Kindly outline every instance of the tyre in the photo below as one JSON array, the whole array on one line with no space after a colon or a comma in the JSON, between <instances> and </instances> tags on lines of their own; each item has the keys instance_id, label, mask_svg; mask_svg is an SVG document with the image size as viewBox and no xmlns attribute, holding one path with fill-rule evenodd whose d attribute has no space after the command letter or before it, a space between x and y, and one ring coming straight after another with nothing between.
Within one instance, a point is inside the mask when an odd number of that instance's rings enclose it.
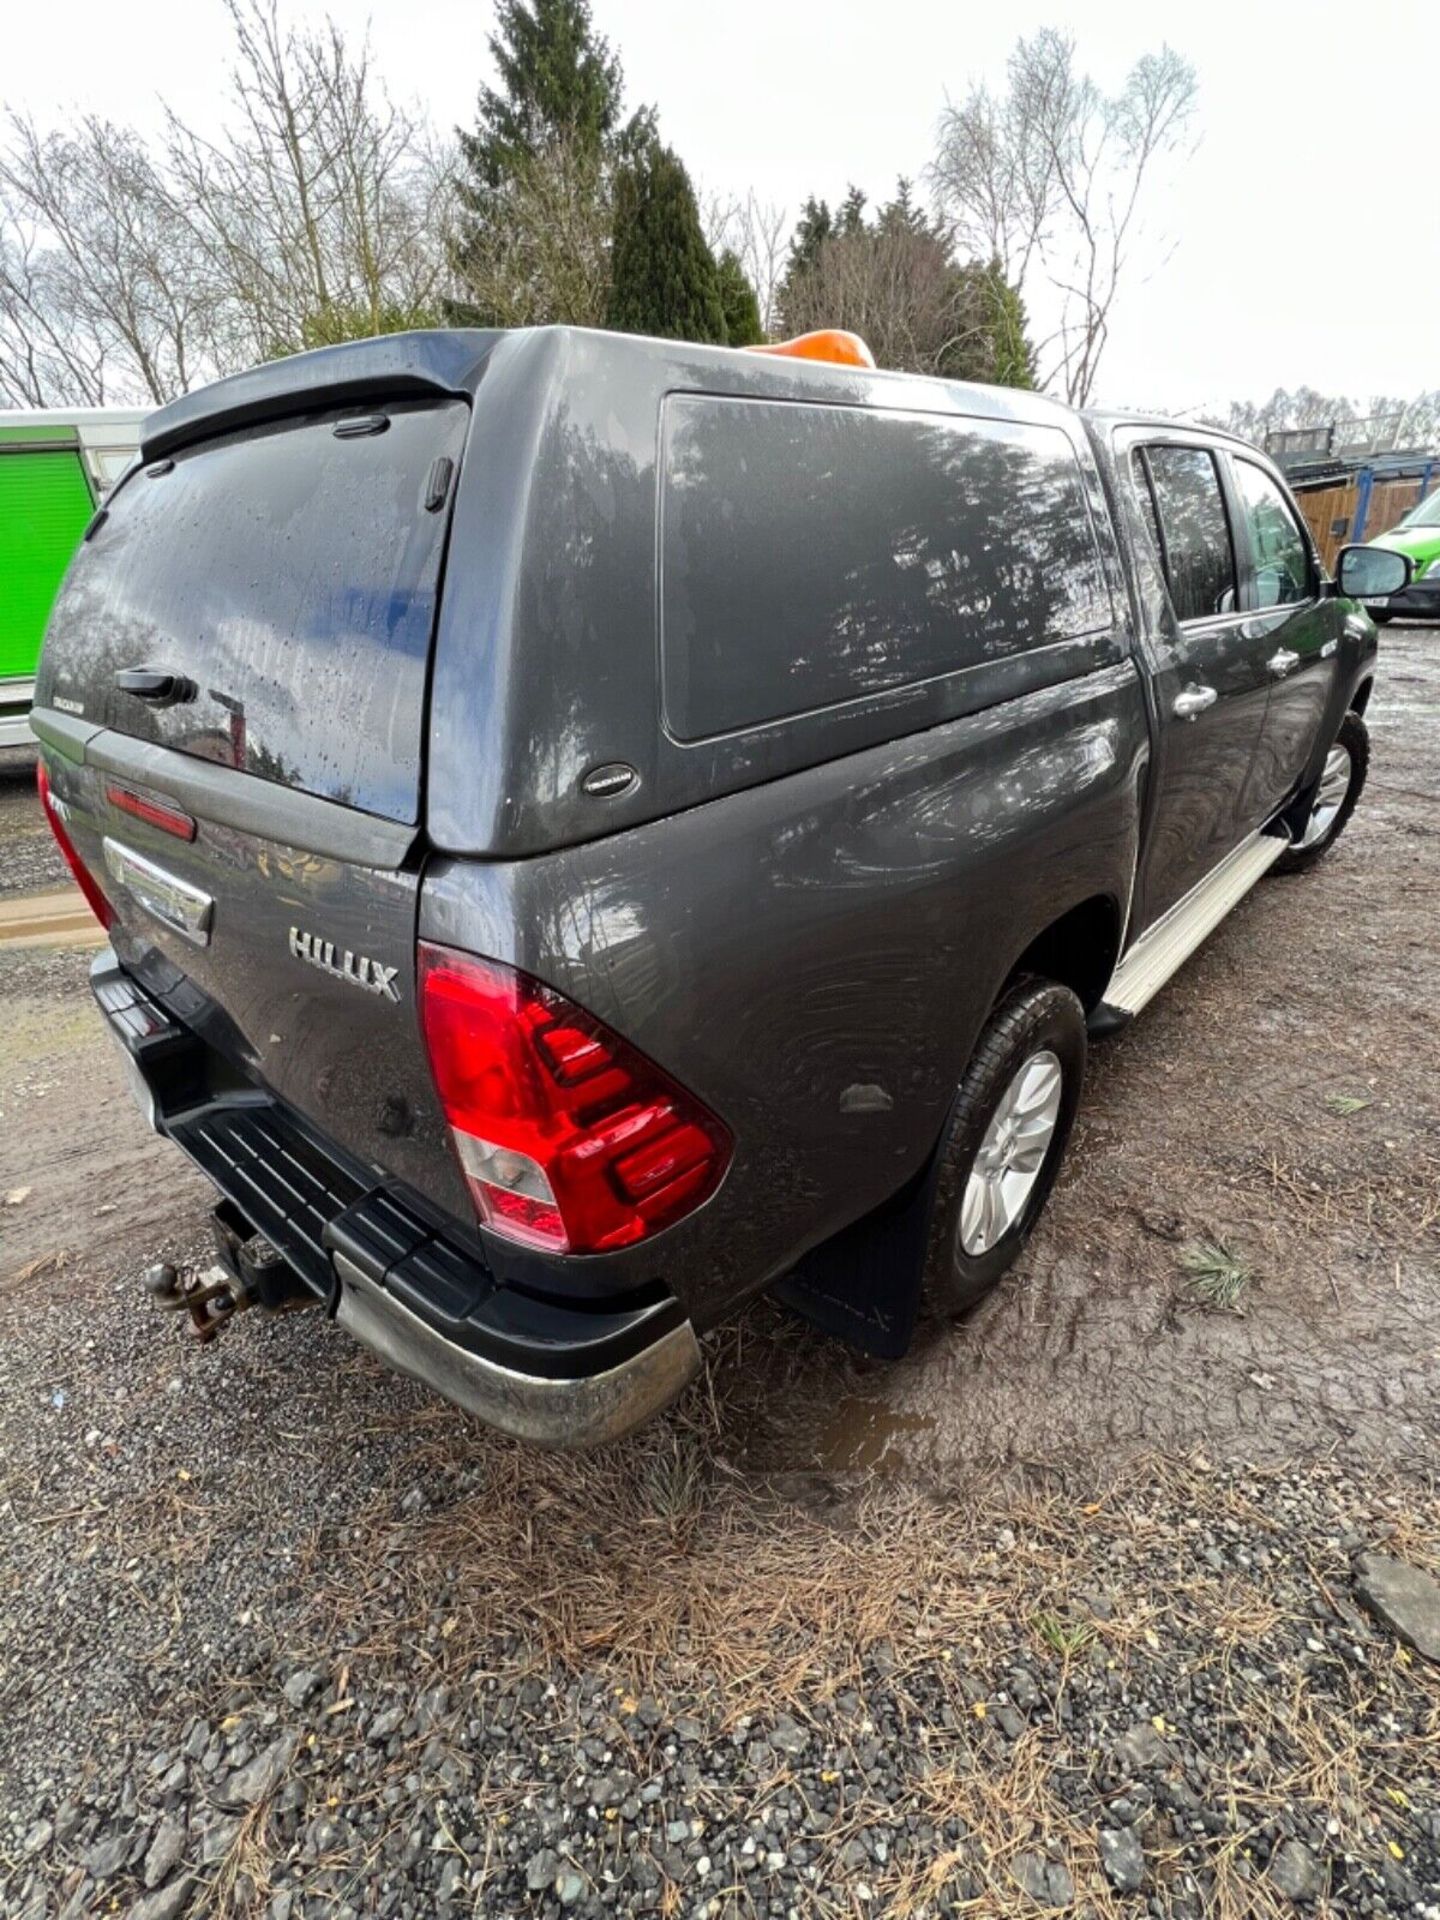
<instances>
[{"instance_id":1,"label":"tyre","mask_svg":"<svg viewBox=\"0 0 1440 1920\"><path fill-rule=\"evenodd\" d=\"M1388 624L1396 617L1394 612L1390 609L1367 607L1366 611L1373 622L1381 626Z\"/></svg>"},{"instance_id":2,"label":"tyre","mask_svg":"<svg viewBox=\"0 0 1440 1920\"><path fill-rule=\"evenodd\" d=\"M952 1315L966 1311L992 1288L1021 1252L1047 1201L1061 1162L1080 1098L1087 1044L1084 1009L1073 991L1050 981L1024 980L1002 999L986 1024L960 1086L941 1142L925 1262L926 1291L937 1310Z\"/></svg>"},{"instance_id":3,"label":"tyre","mask_svg":"<svg viewBox=\"0 0 1440 1920\"><path fill-rule=\"evenodd\" d=\"M1281 873L1303 872L1318 862L1343 832L1364 788L1369 758L1368 730L1359 714L1348 712L1330 748L1305 826L1289 850L1276 861L1274 871Z\"/></svg>"}]
</instances>

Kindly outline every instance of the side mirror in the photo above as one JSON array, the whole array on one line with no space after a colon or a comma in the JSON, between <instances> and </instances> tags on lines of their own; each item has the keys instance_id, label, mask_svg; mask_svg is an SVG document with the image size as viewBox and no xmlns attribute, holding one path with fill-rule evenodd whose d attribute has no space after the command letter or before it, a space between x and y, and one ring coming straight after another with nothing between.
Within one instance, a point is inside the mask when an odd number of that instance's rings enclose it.
<instances>
[{"instance_id":1,"label":"side mirror","mask_svg":"<svg viewBox=\"0 0 1440 1920\"><path fill-rule=\"evenodd\" d=\"M1365 601L1380 600L1402 591L1409 582L1413 564L1407 556L1380 547L1365 545L1350 545L1342 548L1338 556L1336 576L1338 592L1344 597Z\"/></svg>"}]
</instances>

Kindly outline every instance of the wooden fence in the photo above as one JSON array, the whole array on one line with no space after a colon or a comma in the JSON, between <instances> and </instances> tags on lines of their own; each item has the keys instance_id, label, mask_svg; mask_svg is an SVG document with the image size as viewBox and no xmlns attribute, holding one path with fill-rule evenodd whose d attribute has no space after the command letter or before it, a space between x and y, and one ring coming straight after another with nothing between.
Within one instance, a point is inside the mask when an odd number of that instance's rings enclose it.
<instances>
[{"instance_id":1,"label":"wooden fence","mask_svg":"<svg viewBox=\"0 0 1440 1920\"><path fill-rule=\"evenodd\" d=\"M1356 536L1352 533L1363 492L1368 497L1361 539L1372 539L1391 528L1423 498L1420 476L1371 483L1371 475L1362 472L1334 485L1297 491L1296 499L1317 543L1326 567L1333 570L1338 549ZM1428 492L1440 485L1440 470L1435 472Z\"/></svg>"}]
</instances>

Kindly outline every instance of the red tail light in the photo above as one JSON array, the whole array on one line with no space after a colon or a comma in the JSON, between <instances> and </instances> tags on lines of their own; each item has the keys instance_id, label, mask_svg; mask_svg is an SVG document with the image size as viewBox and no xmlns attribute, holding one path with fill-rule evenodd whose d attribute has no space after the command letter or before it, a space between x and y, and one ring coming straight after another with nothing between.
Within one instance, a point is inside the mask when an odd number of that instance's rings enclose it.
<instances>
[{"instance_id":1,"label":"red tail light","mask_svg":"<svg viewBox=\"0 0 1440 1920\"><path fill-rule=\"evenodd\" d=\"M106 797L112 806L183 840L192 841L196 838L197 824L194 818L176 807L153 799L121 784L112 782L106 785Z\"/></svg>"},{"instance_id":2,"label":"red tail light","mask_svg":"<svg viewBox=\"0 0 1440 1920\"><path fill-rule=\"evenodd\" d=\"M114 915L112 907L86 868L71 840L65 825L63 803L53 794L45 765L43 759L37 763L37 787L43 810L61 852L81 892L103 927L108 930L113 923Z\"/></svg>"},{"instance_id":3,"label":"red tail light","mask_svg":"<svg viewBox=\"0 0 1440 1920\"><path fill-rule=\"evenodd\" d=\"M703 1105L607 1028L554 991L506 966L421 942L418 953L422 1027L431 1067L469 1189L481 1219L496 1232L524 1244L571 1253L595 1253L634 1244L692 1211L714 1192L728 1164L732 1144L727 1130Z\"/></svg>"}]
</instances>

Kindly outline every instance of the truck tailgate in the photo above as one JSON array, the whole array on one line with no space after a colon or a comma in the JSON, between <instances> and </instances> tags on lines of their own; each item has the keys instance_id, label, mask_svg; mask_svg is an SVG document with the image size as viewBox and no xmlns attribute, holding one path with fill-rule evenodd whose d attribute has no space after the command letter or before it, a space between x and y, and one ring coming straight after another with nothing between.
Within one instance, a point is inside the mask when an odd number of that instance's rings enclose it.
<instances>
[{"instance_id":1,"label":"truck tailgate","mask_svg":"<svg viewBox=\"0 0 1440 1920\"><path fill-rule=\"evenodd\" d=\"M463 1202L417 1027L414 993L420 787L426 682L450 501L469 414L462 400L307 414L195 443L123 485L78 555L59 597L45 646L37 714L51 785L76 848L113 909L112 944L126 968L245 1078L269 1088L368 1165L399 1175L448 1206ZM137 671L152 676L156 691L126 691Z\"/></svg>"}]
</instances>

